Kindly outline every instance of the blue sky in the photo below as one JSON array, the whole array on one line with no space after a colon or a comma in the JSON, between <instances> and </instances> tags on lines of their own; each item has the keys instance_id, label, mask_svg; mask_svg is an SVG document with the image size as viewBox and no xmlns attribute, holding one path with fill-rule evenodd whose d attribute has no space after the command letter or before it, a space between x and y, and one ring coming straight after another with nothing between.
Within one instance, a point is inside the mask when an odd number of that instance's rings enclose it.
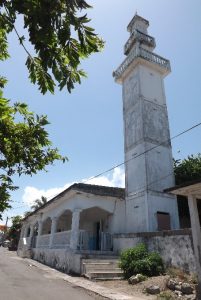
<instances>
[{"instance_id":1,"label":"blue sky","mask_svg":"<svg viewBox=\"0 0 201 300\"><path fill-rule=\"evenodd\" d=\"M124 58L123 47L129 37L126 27L136 12L150 21L149 34L155 37L157 46L154 52L170 60L172 72L165 80L165 86L170 125L171 137L201 121L201 81L200 70L201 64L200 60L201 46L201 0L182 1L176 0L92 0L88 2L95 7L87 13L92 20L91 24L105 41L105 50L101 53L92 55L89 59L83 62L83 67L88 74L88 78L83 80L82 85L77 85L75 90L69 95L67 91L57 92L53 95L48 94L43 97L39 92L37 86L32 85L28 79L28 72L24 64L26 57L24 50L18 44L17 37L13 34L9 37L11 59L0 64L1 73L5 74L9 80L5 93L5 96L15 101L21 100L29 104L30 109L39 114L47 114L51 123L48 127L50 138L55 146L59 148L61 153L68 156L69 162L65 164L58 163L48 168L48 172L41 172L32 177L15 177L15 184L19 185L19 190L12 194L13 206L12 210L6 211L3 217L21 214L29 209L28 203L43 194L49 197L74 182L79 182L124 161L123 138L122 96L121 86L115 83L112 77L112 72L120 65ZM172 142L173 148L173 157L178 158L183 158L190 154L201 152L201 126ZM113 172L107 173L95 182L99 183L123 186L123 169L118 169ZM20 21L18 23L20 32Z\"/></svg>"}]
</instances>

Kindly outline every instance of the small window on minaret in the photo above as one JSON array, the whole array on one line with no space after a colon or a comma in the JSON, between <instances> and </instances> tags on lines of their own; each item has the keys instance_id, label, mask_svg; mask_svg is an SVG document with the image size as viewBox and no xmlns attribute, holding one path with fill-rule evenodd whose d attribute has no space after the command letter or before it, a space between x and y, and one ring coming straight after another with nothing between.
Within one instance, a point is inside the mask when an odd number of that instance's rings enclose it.
<instances>
[{"instance_id":1,"label":"small window on minaret","mask_svg":"<svg viewBox=\"0 0 201 300\"><path fill-rule=\"evenodd\" d=\"M158 231L167 230L171 230L170 219L170 214L165 212L159 212L158 210L157 215L157 217Z\"/></svg>"}]
</instances>

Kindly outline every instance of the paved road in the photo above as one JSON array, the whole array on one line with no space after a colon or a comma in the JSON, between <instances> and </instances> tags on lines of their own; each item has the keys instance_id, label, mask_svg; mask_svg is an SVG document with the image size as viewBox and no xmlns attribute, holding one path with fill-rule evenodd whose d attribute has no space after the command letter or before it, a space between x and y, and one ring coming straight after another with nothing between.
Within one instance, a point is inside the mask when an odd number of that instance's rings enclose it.
<instances>
[{"instance_id":1,"label":"paved road","mask_svg":"<svg viewBox=\"0 0 201 300\"><path fill-rule=\"evenodd\" d=\"M61 279L55 278L53 276L49 276L46 272L35 267L31 265L27 262L16 256L15 252L10 252L2 247L0 247L0 300L67 300L92 300L97 299L96 296L92 296L87 294L84 290L74 287Z\"/></svg>"}]
</instances>

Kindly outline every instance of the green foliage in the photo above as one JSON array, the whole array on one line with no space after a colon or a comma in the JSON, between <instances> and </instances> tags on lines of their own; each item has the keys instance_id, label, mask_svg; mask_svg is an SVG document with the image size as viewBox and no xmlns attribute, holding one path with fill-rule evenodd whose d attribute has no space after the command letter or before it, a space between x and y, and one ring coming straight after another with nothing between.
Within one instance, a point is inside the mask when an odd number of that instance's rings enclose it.
<instances>
[{"instance_id":1,"label":"green foliage","mask_svg":"<svg viewBox=\"0 0 201 300\"><path fill-rule=\"evenodd\" d=\"M150 276L156 276L164 273L164 266L163 261L160 255L156 252L152 252L148 254L147 261L149 268Z\"/></svg>"},{"instance_id":2,"label":"green foliage","mask_svg":"<svg viewBox=\"0 0 201 300\"><path fill-rule=\"evenodd\" d=\"M36 210L42 206L47 203L47 198L43 196L41 196L41 199L37 199L33 202L35 202L34 205L33 205L30 207L34 210Z\"/></svg>"},{"instance_id":3,"label":"green foliage","mask_svg":"<svg viewBox=\"0 0 201 300\"><path fill-rule=\"evenodd\" d=\"M157 297L157 300L174 300L175 299L171 292L169 291L165 291L161 292Z\"/></svg>"},{"instance_id":4,"label":"green foliage","mask_svg":"<svg viewBox=\"0 0 201 300\"><path fill-rule=\"evenodd\" d=\"M32 212L30 211L25 211L24 214L24 218L25 218Z\"/></svg>"},{"instance_id":5,"label":"green foliage","mask_svg":"<svg viewBox=\"0 0 201 300\"><path fill-rule=\"evenodd\" d=\"M11 243L12 247L16 249L19 241L21 228L22 224L22 217L17 215L18 216L12 217L12 224L7 233L7 237L5 237L11 241Z\"/></svg>"},{"instance_id":6,"label":"green foliage","mask_svg":"<svg viewBox=\"0 0 201 300\"><path fill-rule=\"evenodd\" d=\"M43 94L49 91L53 94L57 82L61 91L65 85L70 93L76 83L81 83L81 77L86 76L83 70L79 69L81 59L87 58L90 54L101 51L104 43L95 33L93 28L89 27L90 20L84 10L91 8L85 0L72 0L68 1L62 0L53 1L47 0L11 0L0 1L0 60L4 60L8 58L8 46L7 37L8 33L14 30L18 37L20 45L22 45L27 55L26 65L29 71L29 77L32 82L38 84L40 90ZM25 46L26 41L24 36L20 36L15 26L16 20L20 14L24 20L24 28L28 31L29 41L32 45L35 51L34 55L30 54Z\"/></svg>"},{"instance_id":7,"label":"green foliage","mask_svg":"<svg viewBox=\"0 0 201 300\"><path fill-rule=\"evenodd\" d=\"M51 143L48 138L48 134L44 127L48 124L47 117L35 115L31 112L29 112L26 104L22 103L17 103L11 106L9 101L3 97L2 91L0 89L0 168L1 172L0 177L0 218L1 216L1 212L10 207L9 202L10 195L9 191L18 188L13 185L12 178L14 174L20 175L25 174L32 175L41 170L45 170L46 165L52 164L56 160L61 160L64 162L67 158L62 156L58 153L58 149L51 147Z\"/></svg>"},{"instance_id":8,"label":"green foliage","mask_svg":"<svg viewBox=\"0 0 201 300\"><path fill-rule=\"evenodd\" d=\"M138 274L138 277L137 275L139 282L141 282L146 281L148 277L144 275L140 274Z\"/></svg>"},{"instance_id":9,"label":"green foliage","mask_svg":"<svg viewBox=\"0 0 201 300\"><path fill-rule=\"evenodd\" d=\"M186 159L182 160L174 160L174 169L176 184L182 184L186 182L195 180L200 179L201 179L201 154L199 153L196 155L189 155Z\"/></svg>"},{"instance_id":10,"label":"green foliage","mask_svg":"<svg viewBox=\"0 0 201 300\"><path fill-rule=\"evenodd\" d=\"M158 253L154 252L149 253L145 245L143 244L138 244L136 247L128 249L122 252L120 258L120 267L123 269L125 278L128 278L139 273L148 276L156 276L164 272L164 267L162 259Z\"/></svg>"},{"instance_id":11,"label":"green foliage","mask_svg":"<svg viewBox=\"0 0 201 300\"><path fill-rule=\"evenodd\" d=\"M83 0L58 0L54 1L46 0L0 0L0 62L9 58L8 47L8 34L14 31L18 37L19 43L24 49L27 56L26 65L29 72L29 77L31 82L38 85L40 91L44 94L48 91L53 93L57 84L61 91L65 86L70 93L76 83L80 83L85 74L83 70L79 69L81 59L87 58L91 54L102 50L104 42L95 34L94 29L88 26L90 21L84 11L92 7ZM47 165L51 164L56 160L60 160L64 161L67 159L59 154L57 149L51 147L51 143L48 138L48 134L44 127L48 124L47 117L35 115L28 111L27 105L23 103L10 104L9 100L3 97L3 89L8 80L4 77L0 75L0 189L0 218L3 211L7 208L11 207L9 203L10 192L18 188L13 185L11 177L15 174L21 175L24 174L32 175L40 170L44 170ZM33 49L33 54L28 51L25 44L27 42L24 35L20 36L15 25L19 16L23 17L25 33L28 37Z\"/></svg>"}]
</instances>

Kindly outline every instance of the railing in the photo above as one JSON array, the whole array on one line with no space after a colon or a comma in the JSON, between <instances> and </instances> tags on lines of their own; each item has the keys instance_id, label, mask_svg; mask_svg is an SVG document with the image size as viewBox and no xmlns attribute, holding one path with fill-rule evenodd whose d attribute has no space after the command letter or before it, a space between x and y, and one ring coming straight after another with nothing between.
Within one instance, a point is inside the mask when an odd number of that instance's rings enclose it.
<instances>
[{"instance_id":1,"label":"railing","mask_svg":"<svg viewBox=\"0 0 201 300\"><path fill-rule=\"evenodd\" d=\"M124 54L127 55L131 49L135 41L136 40L141 41L142 43L142 41L149 46L154 47L155 47L156 43L155 45L155 39L152 37L139 31L134 31L131 35L128 41L127 42L124 47Z\"/></svg>"},{"instance_id":2,"label":"railing","mask_svg":"<svg viewBox=\"0 0 201 300\"><path fill-rule=\"evenodd\" d=\"M97 238L92 231L80 230L79 241L79 249L82 250L92 250L107 251L111 251L113 246L112 240L112 236L110 233L106 232L101 232L98 240ZM98 243L100 245L97 245L97 241ZM98 250L97 248L98 246Z\"/></svg>"},{"instance_id":3,"label":"railing","mask_svg":"<svg viewBox=\"0 0 201 300\"><path fill-rule=\"evenodd\" d=\"M50 237L51 235L49 234L45 234L47 235L42 235L38 237L39 241L38 239L38 247L47 248L49 247L50 241Z\"/></svg>"},{"instance_id":4,"label":"railing","mask_svg":"<svg viewBox=\"0 0 201 300\"><path fill-rule=\"evenodd\" d=\"M135 47L129 54L128 56L123 62L118 69L114 72L113 71L113 76L117 79L121 77L121 76L128 67L133 61L135 59L139 57L140 57L156 64L159 65L167 70L170 70L170 64L169 60L165 59L162 57L149 51L144 49L140 47Z\"/></svg>"},{"instance_id":5,"label":"railing","mask_svg":"<svg viewBox=\"0 0 201 300\"><path fill-rule=\"evenodd\" d=\"M123 73L132 62L135 58L139 57L139 55L140 49L136 47L137 48L135 48L131 51L129 55L123 62L116 71L113 72L113 77L115 77L115 79L118 79Z\"/></svg>"},{"instance_id":6,"label":"railing","mask_svg":"<svg viewBox=\"0 0 201 300\"><path fill-rule=\"evenodd\" d=\"M71 230L67 231L66 231L55 233L53 237L53 241L52 248L64 248L70 245L71 231Z\"/></svg>"},{"instance_id":7,"label":"railing","mask_svg":"<svg viewBox=\"0 0 201 300\"><path fill-rule=\"evenodd\" d=\"M112 235L110 233L106 232L102 232L101 235L101 250L106 251L111 251L113 248L113 242Z\"/></svg>"},{"instance_id":8,"label":"railing","mask_svg":"<svg viewBox=\"0 0 201 300\"><path fill-rule=\"evenodd\" d=\"M170 64L169 60L165 59L162 57L149 51L142 48L140 50L140 56L150 61L160 65L167 69L170 69Z\"/></svg>"},{"instance_id":9,"label":"railing","mask_svg":"<svg viewBox=\"0 0 201 300\"><path fill-rule=\"evenodd\" d=\"M79 246L78 246L80 250L94 250L95 248L95 238L93 232L84 230L80 230L79 237Z\"/></svg>"}]
</instances>

